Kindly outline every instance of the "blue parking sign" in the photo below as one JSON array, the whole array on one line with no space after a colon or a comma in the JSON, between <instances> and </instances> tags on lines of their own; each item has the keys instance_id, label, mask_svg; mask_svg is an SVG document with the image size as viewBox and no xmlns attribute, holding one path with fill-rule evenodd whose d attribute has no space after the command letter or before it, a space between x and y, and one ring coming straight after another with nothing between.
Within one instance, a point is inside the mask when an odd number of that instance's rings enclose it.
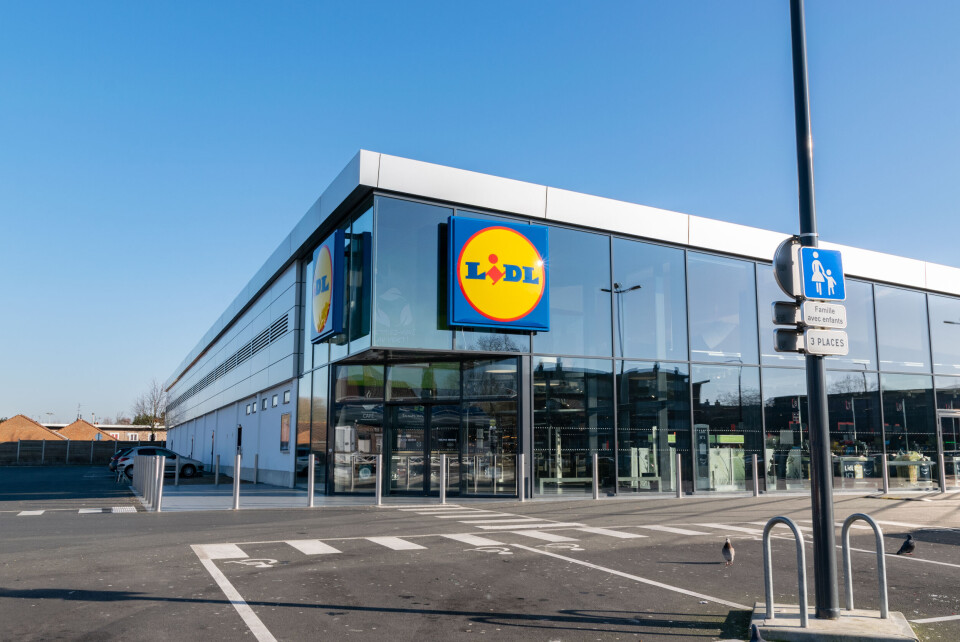
<instances>
[{"instance_id":1,"label":"blue parking sign","mask_svg":"<svg viewBox=\"0 0 960 642\"><path fill-rule=\"evenodd\" d=\"M808 247L801 247L800 252L800 259L802 279L802 297L810 299L841 301L845 300L845 286L841 255L840 251Z\"/></svg>"}]
</instances>

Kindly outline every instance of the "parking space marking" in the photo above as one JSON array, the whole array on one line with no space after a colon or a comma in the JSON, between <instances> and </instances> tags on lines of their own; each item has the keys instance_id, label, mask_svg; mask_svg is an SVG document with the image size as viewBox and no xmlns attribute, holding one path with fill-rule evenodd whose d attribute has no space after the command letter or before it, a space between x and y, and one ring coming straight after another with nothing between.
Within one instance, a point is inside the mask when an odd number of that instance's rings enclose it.
<instances>
[{"instance_id":1,"label":"parking space marking","mask_svg":"<svg viewBox=\"0 0 960 642\"><path fill-rule=\"evenodd\" d=\"M637 526L640 528L682 535L710 535L704 532L668 526L656 525L645 525L643 526Z\"/></svg>"},{"instance_id":2,"label":"parking space marking","mask_svg":"<svg viewBox=\"0 0 960 642\"><path fill-rule=\"evenodd\" d=\"M504 546L504 543L490 539L470 534L445 534L443 537L474 546Z\"/></svg>"},{"instance_id":3,"label":"parking space marking","mask_svg":"<svg viewBox=\"0 0 960 642\"><path fill-rule=\"evenodd\" d=\"M111 509L99 508L82 508L78 510L78 514L100 514L109 513Z\"/></svg>"},{"instance_id":4,"label":"parking space marking","mask_svg":"<svg viewBox=\"0 0 960 642\"><path fill-rule=\"evenodd\" d=\"M511 530L519 528L572 528L586 526L581 523L557 523L546 523L540 524L536 523L526 524L519 524L515 523L511 524L501 523L503 524L478 525L477 527L486 530Z\"/></svg>"},{"instance_id":5,"label":"parking space marking","mask_svg":"<svg viewBox=\"0 0 960 642\"><path fill-rule=\"evenodd\" d=\"M741 610L752 610L752 607L719 599L711 596L698 593L681 588L612 569L551 552L514 543L512 547L563 560L568 562L604 572L645 584L697 598L718 604Z\"/></svg>"},{"instance_id":6,"label":"parking space marking","mask_svg":"<svg viewBox=\"0 0 960 642\"><path fill-rule=\"evenodd\" d=\"M568 537L545 531L527 530L510 531L518 535L519 535L552 542L568 542L579 541L574 538Z\"/></svg>"},{"instance_id":7,"label":"parking space marking","mask_svg":"<svg viewBox=\"0 0 960 642\"><path fill-rule=\"evenodd\" d=\"M522 523L531 522L549 522L547 520L518 516L510 516L505 518L477 520L466 520L460 521L460 523L467 524L502 524L512 522L516 523L518 522Z\"/></svg>"},{"instance_id":8,"label":"parking space marking","mask_svg":"<svg viewBox=\"0 0 960 642\"><path fill-rule=\"evenodd\" d=\"M394 550L410 550L425 549L426 547L395 537L366 537L367 540Z\"/></svg>"},{"instance_id":9,"label":"parking space marking","mask_svg":"<svg viewBox=\"0 0 960 642\"><path fill-rule=\"evenodd\" d=\"M249 557L240 547L232 543L193 545L192 548L202 560L207 559L213 560L220 559L236 559Z\"/></svg>"},{"instance_id":10,"label":"parking space marking","mask_svg":"<svg viewBox=\"0 0 960 642\"><path fill-rule=\"evenodd\" d=\"M41 515L46 511L42 510L25 510L18 513L18 516L32 516Z\"/></svg>"},{"instance_id":11,"label":"parking space marking","mask_svg":"<svg viewBox=\"0 0 960 642\"><path fill-rule=\"evenodd\" d=\"M122 506L120 507L112 507L110 510L111 513L137 513L135 506Z\"/></svg>"},{"instance_id":12,"label":"parking space marking","mask_svg":"<svg viewBox=\"0 0 960 642\"><path fill-rule=\"evenodd\" d=\"M952 616L947 616L910 620L910 621L914 623L918 623L923 624L960 620L960 615L950 615Z\"/></svg>"},{"instance_id":13,"label":"parking space marking","mask_svg":"<svg viewBox=\"0 0 960 642\"><path fill-rule=\"evenodd\" d=\"M295 540L285 541L285 543L307 555L312 555L333 554L340 553L341 551L317 539L311 540Z\"/></svg>"},{"instance_id":14,"label":"parking space marking","mask_svg":"<svg viewBox=\"0 0 960 642\"><path fill-rule=\"evenodd\" d=\"M209 556L218 551L226 551L226 547L232 547L241 553L240 557L246 557L239 548L232 544L220 545L193 545L192 548L199 558L201 563L209 573L259 642L277 642L275 638L240 595L223 573L216 566L214 559L223 559L223 557L213 558Z\"/></svg>"},{"instance_id":15,"label":"parking space marking","mask_svg":"<svg viewBox=\"0 0 960 642\"><path fill-rule=\"evenodd\" d=\"M479 512L465 513L460 513L434 514L433 516L439 519L455 519L475 516L480 517L493 517L514 516L506 513L496 513L484 511L482 514L478 514Z\"/></svg>"},{"instance_id":16,"label":"parking space marking","mask_svg":"<svg viewBox=\"0 0 960 642\"><path fill-rule=\"evenodd\" d=\"M646 538L648 536L640 534L613 530L595 527L583 527L576 529L578 531L609 536L620 539Z\"/></svg>"},{"instance_id":17,"label":"parking space marking","mask_svg":"<svg viewBox=\"0 0 960 642\"><path fill-rule=\"evenodd\" d=\"M740 527L731 525L712 523L705 523L697 525L724 531L733 531L746 533L752 535L761 536L764 531L753 528Z\"/></svg>"}]
</instances>

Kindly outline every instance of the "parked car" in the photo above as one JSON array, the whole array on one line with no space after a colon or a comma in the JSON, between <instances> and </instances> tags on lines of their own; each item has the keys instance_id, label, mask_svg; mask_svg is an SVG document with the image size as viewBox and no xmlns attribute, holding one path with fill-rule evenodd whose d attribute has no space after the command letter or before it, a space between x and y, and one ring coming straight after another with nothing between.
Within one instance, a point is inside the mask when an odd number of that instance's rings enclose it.
<instances>
[{"instance_id":1,"label":"parked car","mask_svg":"<svg viewBox=\"0 0 960 642\"><path fill-rule=\"evenodd\" d=\"M128 479L132 479L136 456L166 456L164 469L165 475L173 475L179 465L180 477L189 478L203 471L203 464L198 460L179 455L169 449L151 446L141 446L132 448L117 460L116 469L126 475Z\"/></svg>"},{"instance_id":2,"label":"parked car","mask_svg":"<svg viewBox=\"0 0 960 642\"><path fill-rule=\"evenodd\" d=\"M110 471L116 471L117 467L117 461L134 447L126 447L117 451L111 458L108 467Z\"/></svg>"}]
</instances>

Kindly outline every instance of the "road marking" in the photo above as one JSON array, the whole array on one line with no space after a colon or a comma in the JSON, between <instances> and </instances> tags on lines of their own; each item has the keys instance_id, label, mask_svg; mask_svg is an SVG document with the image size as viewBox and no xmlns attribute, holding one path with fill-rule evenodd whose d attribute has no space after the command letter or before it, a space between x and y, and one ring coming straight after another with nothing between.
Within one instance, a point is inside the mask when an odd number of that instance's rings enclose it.
<instances>
[{"instance_id":1,"label":"road marking","mask_svg":"<svg viewBox=\"0 0 960 642\"><path fill-rule=\"evenodd\" d=\"M621 539L644 538L649 537L645 535L594 527L584 527L576 529L576 530L584 532L608 536Z\"/></svg>"},{"instance_id":2,"label":"road marking","mask_svg":"<svg viewBox=\"0 0 960 642\"><path fill-rule=\"evenodd\" d=\"M220 547L233 547L239 552L239 548L231 544L224 545L193 545L192 548L197 555L205 569L209 572L224 594L247 625L250 630L259 642L276 642L276 638L268 630L222 572L217 567L210 554L212 548L215 552Z\"/></svg>"},{"instance_id":3,"label":"road marking","mask_svg":"<svg viewBox=\"0 0 960 642\"><path fill-rule=\"evenodd\" d=\"M514 543L513 547L539 554L548 556L593 569L598 570L638 582L705 600L740 610L751 610L752 607L719 599L714 597L698 593L616 570L597 565L574 558L568 557L547 551Z\"/></svg>"},{"instance_id":4,"label":"road marking","mask_svg":"<svg viewBox=\"0 0 960 642\"><path fill-rule=\"evenodd\" d=\"M82 508L78 510L78 514L102 514L109 511L109 509L99 508Z\"/></svg>"},{"instance_id":5,"label":"road marking","mask_svg":"<svg viewBox=\"0 0 960 642\"><path fill-rule=\"evenodd\" d=\"M683 535L709 535L709 533L667 526L655 525L650 525L646 526L638 526L641 528Z\"/></svg>"},{"instance_id":6,"label":"road marking","mask_svg":"<svg viewBox=\"0 0 960 642\"><path fill-rule=\"evenodd\" d=\"M222 559L232 559L250 557L240 549L236 544L229 543L219 544L193 545L192 547L200 558L213 560Z\"/></svg>"},{"instance_id":7,"label":"road marking","mask_svg":"<svg viewBox=\"0 0 960 642\"><path fill-rule=\"evenodd\" d=\"M468 524L503 524L511 522L517 523L538 522L547 522L548 520L518 516L510 516L512 517L494 519L474 520L463 520L459 523Z\"/></svg>"},{"instance_id":8,"label":"road marking","mask_svg":"<svg viewBox=\"0 0 960 642\"><path fill-rule=\"evenodd\" d=\"M511 524L483 525L478 525L478 528L486 530L510 530L520 528L567 528L582 527L586 525L579 523L554 523L532 524L522 524L515 523Z\"/></svg>"},{"instance_id":9,"label":"road marking","mask_svg":"<svg viewBox=\"0 0 960 642\"><path fill-rule=\"evenodd\" d=\"M753 535L762 535L764 531L755 529L722 524L708 523L698 524L698 525L709 528L713 528L719 530L726 530L746 533Z\"/></svg>"},{"instance_id":10,"label":"road marking","mask_svg":"<svg viewBox=\"0 0 960 642\"><path fill-rule=\"evenodd\" d=\"M472 516L493 517L501 517L514 516L510 514L502 513L484 512L483 516L476 513L464 513L442 514L433 515L439 519L454 519Z\"/></svg>"},{"instance_id":11,"label":"road marking","mask_svg":"<svg viewBox=\"0 0 960 642\"><path fill-rule=\"evenodd\" d=\"M25 510L18 513L18 516L30 516L41 515L46 511L42 510Z\"/></svg>"},{"instance_id":12,"label":"road marking","mask_svg":"<svg viewBox=\"0 0 960 642\"><path fill-rule=\"evenodd\" d=\"M946 616L929 618L912 620L910 622L923 624L928 623L932 623L949 621L960 620L960 615L953 615L949 616Z\"/></svg>"},{"instance_id":13,"label":"road marking","mask_svg":"<svg viewBox=\"0 0 960 642\"><path fill-rule=\"evenodd\" d=\"M367 537L366 539L377 544L384 546L393 550L410 550L425 549L426 547L395 537Z\"/></svg>"},{"instance_id":14,"label":"road marking","mask_svg":"<svg viewBox=\"0 0 960 642\"><path fill-rule=\"evenodd\" d=\"M135 506L122 506L120 507L111 507L111 513L137 513Z\"/></svg>"},{"instance_id":15,"label":"road marking","mask_svg":"<svg viewBox=\"0 0 960 642\"><path fill-rule=\"evenodd\" d=\"M449 510L464 510L464 508L457 505L446 505L431 504L427 505L421 505L397 509L406 512L415 512L423 510L434 510L438 511ZM472 509L466 508L467 511Z\"/></svg>"},{"instance_id":16,"label":"road marking","mask_svg":"<svg viewBox=\"0 0 960 642\"><path fill-rule=\"evenodd\" d=\"M307 555L316 555L341 553L341 551L316 539L309 540L294 540L286 541L286 544Z\"/></svg>"},{"instance_id":17,"label":"road marking","mask_svg":"<svg viewBox=\"0 0 960 642\"><path fill-rule=\"evenodd\" d=\"M941 527L933 526L928 526L905 523L892 521L876 520L878 524L883 525L887 525L900 527L907 528L913 530L917 530L929 528L932 529L938 529Z\"/></svg>"},{"instance_id":18,"label":"road marking","mask_svg":"<svg viewBox=\"0 0 960 642\"><path fill-rule=\"evenodd\" d=\"M419 510L415 512L419 515L430 515L437 516L453 514L467 514L490 513L491 511L478 509L458 508L457 509L445 510Z\"/></svg>"},{"instance_id":19,"label":"road marking","mask_svg":"<svg viewBox=\"0 0 960 642\"><path fill-rule=\"evenodd\" d=\"M526 530L520 530L516 531L511 531L515 534L551 542L566 542L579 541L574 538L564 536L544 531Z\"/></svg>"},{"instance_id":20,"label":"road marking","mask_svg":"<svg viewBox=\"0 0 960 642\"><path fill-rule=\"evenodd\" d=\"M476 546L503 546L504 544L500 542L486 538L470 534L447 534L442 536L459 542Z\"/></svg>"}]
</instances>

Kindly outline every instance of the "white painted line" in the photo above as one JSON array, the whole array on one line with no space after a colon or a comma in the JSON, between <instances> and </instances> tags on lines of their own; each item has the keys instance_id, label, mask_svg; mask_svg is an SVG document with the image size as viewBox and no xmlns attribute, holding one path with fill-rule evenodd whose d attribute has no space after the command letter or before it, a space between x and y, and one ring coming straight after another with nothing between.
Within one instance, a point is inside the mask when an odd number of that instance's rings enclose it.
<instances>
[{"instance_id":1,"label":"white painted line","mask_svg":"<svg viewBox=\"0 0 960 642\"><path fill-rule=\"evenodd\" d=\"M900 522L879 520L875 520L878 524L883 525L887 525L901 527L910 529L914 530L918 530L928 528L939 528L935 526L928 526L905 523Z\"/></svg>"},{"instance_id":2,"label":"white painted line","mask_svg":"<svg viewBox=\"0 0 960 642\"><path fill-rule=\"evenodd\" d=\"M671 591L683 594L718 604L741 610L751 610L752 607L727 601L666 584L597 565L577 559L557 554L552 552L513 543L512 547L563 560L575 564L583 566L635 581Z\"/></svg>"},{"instance_id":3,"label":"white painted line","mask_svg":"<svg viewBox=\"0 0 960 642\"><path fill-rule=\"evenodd\" d=\"M584 527L576 529L576 530L589 533L603 535L621 539L644 538L649 537L645 535L639 534L594 527Z\"/></svg>"},{"instance_id":4,"label":"white painted line","mask_svg":"<svg viewBox=\"0 0 960 642\"><path fill-rule=\"evenodd\" d=\"M638 527L641 528L665 532L682 535L709 535L710 533L674 527L658 525L647 525Z\"/></svg>"},{"instance_id":5,"label":"white painted line","mask_svg":"<svg viewBox=\"0 0 960 642\"><path fill-rule=\"evenodd\" d=\"M750 528L721 524L709 523L698 524L698 525L709 528L727 531L743 532L748 534L762 536L763 531L761 530Z\"/></svg>"},{"instance_id":6,"label":"white painted line","mask_svg":"<svg viewBox=\"0 0 960 642\"><path fill-rule=\"evenodd\" d=\"M457 509L462 509L457 505L450 504L448 505L428 504L426 505L413 505L405 508L401 508L397 510L408 512L414 512L422 510L435 510L439 511Z\"/></svg>"},{"instance_id":7,"label":"white painted line","mask_svg":"<svg viewBox=\"0 0 960 642\"><path fill-rule=\"evenodd\" d=\"M960 564L955 564L919 558L912 556L899 556L894 553L885 553L885 557L901 559L907 561L907 560L915 562L928 563L956 568L960 568ZM852 546L849 550L859 552L868 553L876 556L876 551L874 550L854 548ZM839 544L836 548L842 548Z\"/></svg>"},{"instance_id":8,"label":"white painted line","mask_svg":"<svg viewBox=\"0 0 960 642\"><path fill-rule=\"evenodd\" d=\"M101 508L82 508L78 510L78 514L103 514L105 509Z\"/></svg>"},{"instance_id":9,"label":"white painted line","mask_svg":"<svg viewBox=\"0 0 960 642\"><path fill-rule=\"evenodd\" d=\"M504 546L504 543L470 534L445 534L444 537L463 543L475 546Z\"/></svg>"},{"instance_id":10,"label":"white painted line","mask_svg":"<svg viewBox=\"0 0 960 642\"><path fill-rule=\"evenodd\" d=\"M41 515L46 511L42 510L25 510L18 513L18 516L32 516Z\"/></svg>"},{"instance_id":11,"label":"white painted line","mask_svg":"<svg viewBox=\"0 0 960 642\"><path fill-rule=\"evenodd\" d=\"M428 514L439 519L454 519L474 516L481 517L488 517L502 515L504 514L482 512L484 513L476 512L454 512L456 513Z\"/></svg>"},{"instance_id":12,"label":"white painted line","mask_svg":"<svg viewBox=\"0 0 960 642\"><path fill-rule=\"evenodd\" d=\"M316 539L311 540L295 540L285 541L288 545L307 555L331 554L340 553L341 551Z\"/></svg>"},{"instance_id":13,"label":"white painted line","mask_svg":"<svg viewBox=\"0 0 960 642\"><path fill-rule=\"evenodd\" d=\"M223 592L226 597L234 607L259 642L277 642L275 638L247 604L222 572L215 565L208 549L220 546L232 546L240 550L234 545L193 545L192 547L204 567L211 575Z\"/></svg>"},{"instance_id":14,"label":"white painted line","mask_svg":"<svg viewBox=\"0 0 960 642\"><path fill-rule=\"evenodd\" d=\"M222 559L235 559L249 557L235 544L229 543L219 544L193 545L192 547L200 558L213 560Z\"/></svg>"},{"instance_id":15,"label":"white painted line","mask_svg":"<svg viewBox=\"0 0 960 642\"><path fill-rule=\"evenodd\" d=\"M515 534L542 540L553 542L567 542L578 541L577 539L543 531L529 530L521 530L517 531L511 531Z\"/></svg>"},{"instance_id":16,"label":"white painted line","mask_svg":"<svg viewBox=\"0 0 960 642\"><path fill-rule=\"evenodd\" d=\"M366 539L377 544L384 546L392 550L412 550L425 549L426 547L395 537L367 537Z\"/></svg>"},{"instance_id":17,"label":"white painted line","mask_svg":"<svg viewBox=\"0 0 960 642\"><path fill-rule=\"evenodd\" d=\"M513 523L514 524L479 525L476 527L486 530L510 530L520 528L567 528L582 527L585 525L581 523L554 523L532 524L523 524Z\"/></svg>"},{"instance_id":18,"label":"white painted line","mask_svg":"<svg viewBox=\"0 0 960 642\"><path fill-rule=\"evenodd\" d=\"M111 507L111 513L137 513L136 508L132 506L123 506L119 507Z\"/></svg>"},{"instance_id":19,"label":"white painted line","mask_svg":"<svg viewBox=\"0 0 960 642\"><path fill-rule=\"evenodd\" d=\"M503 524L512 522L515 523L544 522L548 520L515 516L495 519L473 520L461 520L460 523L467 524Z\"/></svg>"},{"instance_id":20,"label":"white painted line","mask_svg":"<svg viewBox=\"0 0 960 642\"><path fill-rule=\"evenodd\" d=\"M952 616L947 616L928 618L922 619L910 620L911 622L920 624L941 622L949 621L960 620L960 615L950 615Z\"/></svg>"}]
</instances>

